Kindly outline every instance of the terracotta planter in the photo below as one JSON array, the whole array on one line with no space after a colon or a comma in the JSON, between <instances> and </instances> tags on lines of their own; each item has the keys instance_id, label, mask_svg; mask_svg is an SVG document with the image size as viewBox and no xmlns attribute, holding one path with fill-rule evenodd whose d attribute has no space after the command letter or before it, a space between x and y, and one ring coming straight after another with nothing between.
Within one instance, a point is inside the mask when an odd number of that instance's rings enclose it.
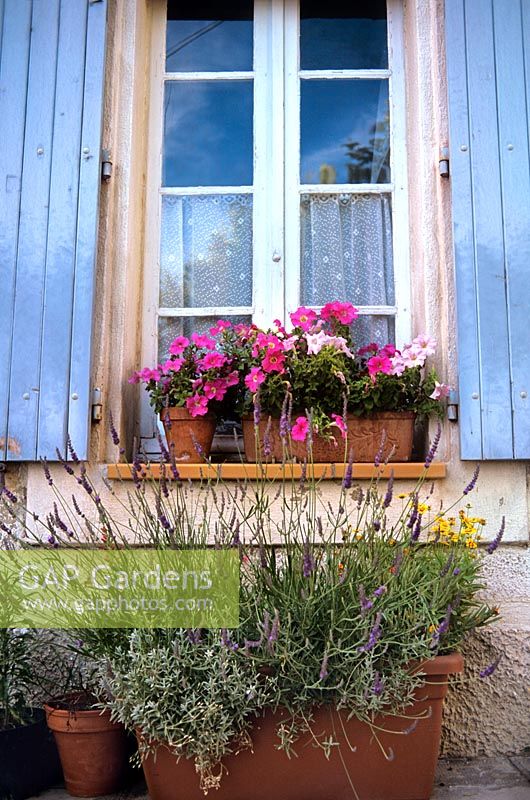
<instances>
[{"instance_id":1,"label":"terracotta planter","mask_svg":"<svg viewBox=\"0 0 530 800\"><path fill-rule=\"evenodd\" d=\"M388 754L393 753L392 761L385 758L368 725L355 720L347 720L345 715L330 707L317 709L314 718L313 731L324 736L331 734L341 742L340 751L333 747L329 759L313 745L309 733L295 744L296 757L289 758L274 747L277 742L275 727L282 714L267 714L257 720L252 736L254 750L245 750L224 760L225 769L219 790L210 792L215 800L328 800L353 800L352 783L359 800L427 800L431 795L439 748L443 699L446 695L448 674L462 671L463 660L459 653L435 658L424 665L428 683L416 691L416 702L404 712L410 719L389 716L376 717L375 724L391 731L404 731L411 725L411 716L427 714L407 736L377 731L378 738ZM151 800L204 800L193 761L185 759L178 761L164 745L144 760L143 767Z\"/></svg>"},{"instance_id":2,"label":"terracotta planter","mask_svg":"<svg viewBox=\"0 0 530 800\"><path fill-rule=\"evenodd\" d=\"M69 794L75 797L94 797L113 793L121 787L127 771L128 761L128 746L126 732L122 725L111 721L110 712L94 710L67 710L46 705L45 709L48 726L54 733L63 771L66 788Z\"/></svg>"},{"instance_id":3,"label":"terracotta planter","mask_svg":"<svg viewBox=\"0 0 530 800\"><path fill-rule=\"evenodd\" d=\"M31 709L31 720L28 724L0 731L0 798L10 798L10 800L22 800L35 795L51 787L61 779L61 767L53 735L46 725L45 715L42 709ZM28 770L28 762L32 767Z\"/></svg>"},{"instance_id":4,"label":"terracotta planter","mask_svg":"<svg viewBox=\"0 0 530 800\"><path fill-rule=\"evenodd\" d=\"M415 416L414 412L379 412L370 417L357 417L349 414L347 420L347 449L353 448L354 461L360 463L372 463L380 448L384 430L386 435L382 461L386 459L394 448L389 460L395 462L409 461L411 457ZM318 436L313 436L313 461L323 463L343 462L345 454L345 442L337 428L333 428L333 438L328 440ZM256 444L253 417L245 417L242 422L246 461L256 462ZM270 441L272 452L269 460L261 456L263 460L281 461L283 456L282 441L279 432L279 418L271 418ZM306 444L292 441L288 452L301 462L308 457ZM268 417L264 414L259 425L259 437L263 448L263 440L268 424Z\"/></svg>"},{"instance_id":5,"label":"terracotta planter","mask_svg":"<svg viewBox=\"0 0 530 800\"><path fill-rule=\"evenodd\" d=\"M175 459L177 462L192 463L199 463L209 456L216 427L216 420L214 416L209 414L201 417L192 417L186 409L170 407L161 411L161 417L164 427L168 444L173 446Z\"/></svg>"}]
</instances>

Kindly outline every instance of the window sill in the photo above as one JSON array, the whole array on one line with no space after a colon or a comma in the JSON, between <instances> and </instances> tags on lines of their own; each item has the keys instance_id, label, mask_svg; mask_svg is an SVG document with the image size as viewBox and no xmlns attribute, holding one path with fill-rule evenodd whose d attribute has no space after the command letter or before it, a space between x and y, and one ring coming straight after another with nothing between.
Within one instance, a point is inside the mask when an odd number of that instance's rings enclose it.
<instances>
[{"instance_id":1,"label":"window sill","mask_svg":"<svg viewBox=\"0 0 530 800\"><path fill-rule=\"evenodd\" d=\"M179 473L183 479L198 480L210 478L228 480L265 478L270 479L285 478L299 479L301 472L302 464L269 464L265 465L234 463L226 462L212 465L202 464L178 464ZM384 465L377 468L370 464L358 463L353 465L352 476L354 480L369 480L376 477L388 478L392 469L395 479L418 479L424 472L427 479L441 479L446 477L446 462L435 462L425 471L423 463L404 462ZM321 463L308 468L308 474L312 468L314 478L331 480L343 478L346 467L345 463L327 464ZM132 480L131 464L107 464L107 477L112 480ZM152 463L143 469L149 476L156 480L160 477L160 464Z\"/></svg>"}]
</instances>

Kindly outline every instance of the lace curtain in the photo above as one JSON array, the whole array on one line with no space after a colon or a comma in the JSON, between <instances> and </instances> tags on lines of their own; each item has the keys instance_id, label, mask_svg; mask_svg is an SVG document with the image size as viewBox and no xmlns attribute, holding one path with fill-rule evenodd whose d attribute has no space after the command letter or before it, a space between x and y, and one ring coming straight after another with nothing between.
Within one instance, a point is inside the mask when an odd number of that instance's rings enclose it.
<instances>
[{"instance_id":1,"label":"lace curtain","mask_svg":"<svg viewBox=\"0 0 530 800\"><path fill-rule=\"evenodd\" d=\"M389 194L341 195L305 195L301 197L301 300L304 305L319 306L334 298L351 301L355 306L378 305L395 305L392 246L391 198ZM354 325L354 334L357 343L392 341L394 336L394 319L390 316L362 316Z\"/></svg>"}]
</instances>

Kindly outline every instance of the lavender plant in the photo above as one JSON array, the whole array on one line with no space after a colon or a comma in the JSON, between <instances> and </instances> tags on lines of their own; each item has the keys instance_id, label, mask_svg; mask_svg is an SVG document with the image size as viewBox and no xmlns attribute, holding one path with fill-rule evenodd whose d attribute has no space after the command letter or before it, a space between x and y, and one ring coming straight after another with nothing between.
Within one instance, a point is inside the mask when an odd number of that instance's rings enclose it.
<instances>
[{"instance_id":1,"label":"lavender plant","mask_svg":"<svg viewBox=\"0 0 530 800\"><path fill-rule=\"evenodd\" d=\"M335 501L326 503L311 465L311 442L308 436L308 459L300 478L270 479L264 467L255 481L224 483L214 469L196 487L182 480L170 450L165 449L158 473L138 460L131 466L132 487L119 494L109 481L103 497L80 461L62 462L86 500L61 495L45 463L45 474L55 498L49 514L29 517L32 536L38 529L45 547L63 547L88 541L96 547L129 547L133 543L162 548L237 548L241 561L240 626L237 630L79 631L85 650L101 662L101 682L115 717L143 734L142 746L146 751L162 741L178 755L194 759L204 790L219 785L222 757L249 744L255 715L281 707L286 712L278 729L279 747L291 751L299 734L311 726L312 711L320 705L333 705L370 724L381 711L405 713L422 678L420 665L431 657L457 649L469 632L493 621L497 612L480 601L482 558L489 554L480 547L484 519L472 516L468 503L457 511L460 500L434 513L430 507L432 489L425 480L440 437L438 431L427 457L423 474L409 493L396 494L392 475L384 482L378 469L365 489L353 484L351 456L342 480L336 479ZM14 512L18 500L3 493L2 501ZM476 474L463 492L466 502L476 483ZM497 548L504 531L503 526L489 549ZM334 743L329 739L319 742L327 753Z\"/></svg>"}]
</instances>

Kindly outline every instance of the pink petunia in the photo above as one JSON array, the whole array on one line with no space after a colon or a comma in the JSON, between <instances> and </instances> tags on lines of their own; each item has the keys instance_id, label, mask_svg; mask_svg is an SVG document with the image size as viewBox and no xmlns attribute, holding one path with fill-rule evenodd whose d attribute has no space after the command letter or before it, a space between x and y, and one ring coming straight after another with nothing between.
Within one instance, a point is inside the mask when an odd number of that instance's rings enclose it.
<instances>
[{"instance_id":1,"label":"pink petunia","mask_svg":"<svg viewBox=\"0 0 530 800\"><path fill-rule=\"evenodd\" d=\"M142 382L160 381L162 373L162 368L160 367L153 369L148 368L144 368L137 374Z\"/></svg>"},{"instance_id":2,"label":"pink petunia","mask_svg":"<svg viewBox=\"0 0 530 800\"><path fill-rule=\"evenodd\" d=\"M290 314L291 323L295 327L301 328L304 332L308 331L317 319L317 315L314 310L301 306L294 312Z\"/></svg>"},{"instance_id":3,"label":"pink petunia","mask_svg":"<svg viewBox=\"0 0 530 800\"><path fill-rule=\"evenodd\" d=\"M128 383L131 384L136 384L140 382L141 380L140 373L136 370L128 379Z\"/></svg>"},{"instance_id":4,"label":"pink petunia","mask_svg":"<svg viewBox=\"0 0 530 800\"><path fill-rule=\"evenodd\" d=\"M217 352L211 352L206 354L203 358L198 361L198 365L201 369L205 370L221 368L227 361L227 357Z\"/></svg>"},{"instance_id":5,"label":"pink petunia","mask_svg":"<svg viewBox=\"0 0 530 800\"><path fill-rule=\"evenodd\" d=\"M191 337L193 343L199 348L205 348L211 350L215 349L217 343L206 334L201 334L193 333Z\"/></svg>"},{"instance_id":6,"label":"pink petunia","mask_svg":"<svg viewBox=\"0 0 530 800\"><path fill-rule=\"evenodd\" d=\"M321 311L321 317L325 320L335 319L342 324L349 325L352 321L358 317L358 310L351 303L335 301L325 305Z\"/></svg>"},{"instance_id":7,"label":"pink petunia","mask_svg":"<svg viewBox=\"0 0 530 800\"><path fill-rule=\"evenodd\" d=\"M394 357L397 351L395 346L394 345L389 343L384 346L381 350L379 354L384 355L390 358Z\"/></svg>"},{"instance_id":8,"label":"pink petunia","mask_svg":"<svg viewBox=\"0 0 530 800\"><path fill-rule=\"evenodd\" d=\"M392 370L392 361L386 356L382 356L378 355L374 356L367 361L367 366L369 374L373 378L376 374L381 373L390 374Z\"/></svg>"},{"instance_id":9,"label":"pink petunia","mask_svg":"<svg viewBox=\"0 0 530 800\"><path fill-rule=\"evenodd\" d=\"M183 336L179 336L171 342L169 349L169 354L178 356L182 354L182 353L189 344L189 339Z\"/></svg>"},{"instance_id":10,"label":"pink petunia","mask_svg":"<svg viewBox=\"0 0 530 800\"><path fill-rule=\"evenodd\" d=\"M342 438L346 440L347 434L347 430L343 416L332 412L331 417L333 422L332 424L336 425L339 429L341 433Z\"/></svg>"},{"instance_id":11,"label":"pink petunia","mask_svg":"<svg viewBox=\"0 0 530 800\"><path fill-rule=\"evenodd\" d=\"M219 320L216 325L210 328L209 331L212 336L214 336L224 330L230 329L232 326L232 322L224 320Z\"/></svg>"},{"instance_id":12,"label":"pink petunia","mask_svg":"<svg viewBox=\"0 0 530 800\"><path fill-rule=\"evenodd\" d=\"M265 350L269 353L283 352L284 348L283 342L276 336L271 334L266 334L262 332L259 332L256 338L252 351L252 355L256 358L259 354L260 350Z\"/></svg>"},{"instance_id":13,"label":"pink petunia","mask_svg":"<svg viewBox=\"0 0 530 800\"><path fill-rule=\"evenodd\" d=\"M208 410L208 397L201 395L194 395L186 399L186 405L189 412L192 417L201 416L207 414Z\"/></svg>"},{"instance_id":14,"label":"pink petunia","mask_svg":"<svg viewBox=\"0 0 530 800\"><path fill-rule=\"evenodd\" d=\"M417 347L413 344L404 349L402 353L402 357L403 363L406 368L422 367L424 365L426 358L426 352Z\"/></svg>"},{"instance_id":15,"label":"pink petunia","mask_svg":"<svg viewBox=\"0 0 530 800\"><path fill-rule=\"evenodd\" d=\"M239 382L239 373L237 370L233 370L235 371L230 372L228 376L225 379L225 384L227 388L233 386L237 385Z\"/></svg>"},{"instance_id":16,"label":"pink petunia","mask_svg":"<svg viewBox=\"0 0 530 800\"><path fill-rule=\"evenodd\" d=\"M226 393L226 386L224 381L220 380L214 380L216 381L206 382L203 390L206 397L210 399L222 400Z\"/></svg>"},{"instance_id":17,"label":"pink petunia","mask_svg":"<svg viewBox=\"0 0 530 800\"><path fill-rule=\"evenodd\" d=\"M250 391L250 392L254 393L258 390L260 385L266 380L266 376L263 372L259 367L253 367L248 375L244 379L245 384Z\"/></svg>"},{"instance_id":18,"label":"pink petunia","mask_svg":"<svg viewBox=\"0 0 530 800\"><path fill-rule=\"evenodd\" d=\"M401 376L406 368L400 353L397 353L391 358L392 370L391 374L397 376Z\"/></svg>"},{"instance_id":19,"label":"pink petunia","mask_svg":"<svg viewBox=\"0 0 530 800\"><path fill-rule=\"evenodd\" d=\"M284 327L282 323L279 319L275 319L273 322L274 325L277 329L279 334L283 336L287 336L287 332Z\"/></svg>"},{"instance_id":20,"label":"pink petunia","mask_svg":"<svg viewBox=\"0 0 530 800\"><path fill-rule=\"evenodd\" d=\"M268 373L275 372L279 372L283 371L285 363L285 355L283 352L269 351L264 358L261 365L264 372Z\"/></svg>"},{"instance_id":21,"label":"pink petunia","mask_svg":"<svg viewBox=\"0 0 530 800\"><path fill-rule=\"evenodd\" d=\"M305 441L308 435L309 431L309 420L305 417L301 416L296 419L294 424L291 429L291 436L294 441Z\"/></svg>"},{"instance_id":22,"label":"pink petunia","mask_svg":"<svg viewBox=\"0 0 530 800\"><path fill-rule=\"evenodd\" d=\"M379 344L373 342L363 347L358 350L358 355L361 357L366 355L371 354L375 355L379 350Z\"/></svg>"},{"instance_id":23,"label":"pink petunia","mask_svg":"<svg viewBox=\"0 0 530 800\"><path fill-rule=\"evenodd\" d=\"M429 396L432 400L433 399L437 400L448 396L451 390L449 385L435 381L435 387L433 391Z\"/></svg>"},{"instance_id":24,"label":"pink petunia","mask_svg":"<svg viewBox=\"0 0 530 800\"><path fill-rule=\"evenodd\" d=\"M179 372L183 364L185 363L185 359L181 358L177 358L173 359L170 359L165 362L163 366L163 370L165 373L172 372Z\"/></svg>"},{"instance_id":25,"label":"pink petunia","mask_svg":"<svg viewBox=\"0 0 530 800\"><path fill-rule=\"evenodd\" d=\"M434 355L437 346L437 342L434 338L427 334L420 334L413 340L412 345L416 348L422 351L426 357Z\"/></svg>"}]
</instances>

